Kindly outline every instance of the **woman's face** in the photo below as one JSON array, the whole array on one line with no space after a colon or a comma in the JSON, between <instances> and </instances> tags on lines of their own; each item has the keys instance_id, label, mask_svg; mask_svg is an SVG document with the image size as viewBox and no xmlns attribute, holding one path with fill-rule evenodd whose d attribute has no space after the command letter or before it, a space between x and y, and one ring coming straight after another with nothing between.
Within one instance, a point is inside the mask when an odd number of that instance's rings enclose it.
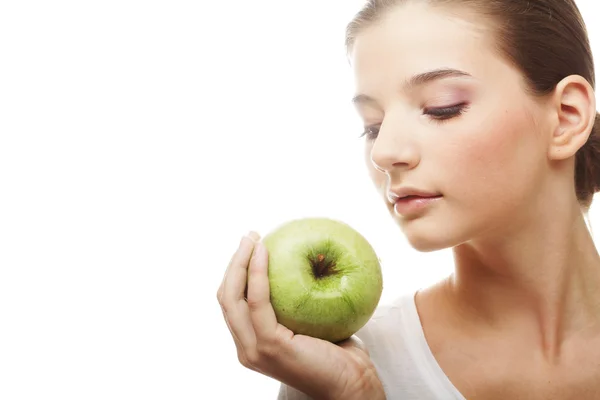
<instances>
[{"instance_id":1,"label":"woman's face","mask_svg":"<svg viewBox=\"0 0 600 400\"><path fill-rule=\"evenodd\" d=\"M384 19L365 29L358 35L351 54L357 94L355 104L365 126L365 155L370 174L392 214L401 226L411 244L418 250L428 251L455 246L491 232L498 234L511 225L518 224L531 209L548 170L547 153L549 137L544 136L544 104L526 93L522 74L495 51L493 37L481 19L462 20L431 6L408 3L389 12ZM440 196L433 200L405 200L396 206L387 199L390 191L400 191L407 187Z\"/></svg>"}]
</instances>

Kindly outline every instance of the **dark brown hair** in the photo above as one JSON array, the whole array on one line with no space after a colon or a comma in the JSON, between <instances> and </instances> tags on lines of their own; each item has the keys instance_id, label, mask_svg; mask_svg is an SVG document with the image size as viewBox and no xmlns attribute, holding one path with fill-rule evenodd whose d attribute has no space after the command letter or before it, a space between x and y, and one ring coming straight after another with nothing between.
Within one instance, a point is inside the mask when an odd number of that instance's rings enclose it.
<instances>
[{"instance_id":1,"label":"dark brown hair","mask_svg":"<svg viewBox=\"0 0 600 400\"><path fill-rule=\"evenodd\" d=\"M492 24L500 53L521 70L528 87L534 96L543 96L551 93L562 79L570 75L581 75L595 88L595 76L593 59L585 24L574 0L381 0L367 0L365 5L348 25L346 31L346 49L350 52L357 36L363 28L380 20L388 10L408 1L423 1L436 6L449 5L454 11L459 6L465 6L488 19ZM587 212L592 202L594 193L600 191L600 114L597 113L594 126L587 142L576 154L575 169L575 190L580 204Z\"/></svg>"}]
</instances>

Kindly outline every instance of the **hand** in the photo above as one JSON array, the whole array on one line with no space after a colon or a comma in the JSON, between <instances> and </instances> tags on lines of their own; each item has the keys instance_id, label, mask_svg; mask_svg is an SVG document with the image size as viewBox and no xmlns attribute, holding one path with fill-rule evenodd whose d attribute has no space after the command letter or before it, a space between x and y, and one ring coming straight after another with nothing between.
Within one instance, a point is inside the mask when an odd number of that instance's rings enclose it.
<instances>
[{"instance_id":1,"label":"hand","mask_svg":"<svg viewBox=\"0 0 600 400\"><path fill-rule=\"evenodd\" d=\"M217 295L223 314L236 346L239 361L245 367L273 378L310 396L315 399L385 399L383 388L373 365L363 344L355 337L337 344L303 335L297 335L277 322L273 308L270 302L270 291L267 271L268 265L268 255L265 246L260 242L258 234L252 233L242 239L226 270L223 281L218 290Z\"/></svg>"}]
</instances>

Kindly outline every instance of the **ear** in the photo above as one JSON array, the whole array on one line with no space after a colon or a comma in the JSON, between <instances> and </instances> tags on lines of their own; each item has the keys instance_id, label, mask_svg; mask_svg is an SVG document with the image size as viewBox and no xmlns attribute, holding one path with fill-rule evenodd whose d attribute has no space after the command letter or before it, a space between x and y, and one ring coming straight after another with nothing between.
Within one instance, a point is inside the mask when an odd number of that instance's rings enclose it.
<instances>
[{"instance_id":1,"label":"ear","mask_svg":"<svg viewBox=\"0 0 600 400\"><path fill-rule=\"evenodd\" d=\"M554 91L552 112L557 118L550 144L549 157L553 160L560 160L572 157L586 143L594 125L596 114L596 104L594 90L588 81L579 75L571 75L559 82Z\"/></svg>"}]
</instances>

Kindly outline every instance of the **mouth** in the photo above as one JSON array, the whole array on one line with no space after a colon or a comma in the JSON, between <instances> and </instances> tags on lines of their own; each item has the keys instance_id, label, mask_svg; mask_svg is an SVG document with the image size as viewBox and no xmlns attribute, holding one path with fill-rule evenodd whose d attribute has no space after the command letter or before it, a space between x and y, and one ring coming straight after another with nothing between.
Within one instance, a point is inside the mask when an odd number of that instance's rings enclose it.
<instances>
[{"instance_id":1,"label":"mouth","mask_svg":"<svg viewBox=\"0 0 600 400\"><path fill-rule=\"evenodd\" d=\"M402 197L401 197L396 200L396 202L401 201L407 201L415 199L433 199L442 197L442 195L410 195Z\"/></svg>"},{"instance_id":2,"label":"mouth","mask_svg":"<svg viewBox=\"0 0 600 400\"><path fill-rule=\"evenodd\" d=\"M394 203L394 210L396 214L405 217L414 217L422 214L435 204L439 202L443 197L442 195L406 195L408 196L398 197Z\"/></svg>"},{"instance_id":3,"label":"mouth","mask_svg":"<svg viewBox=\"0 0 600 400\"><path fill-rule=\"evenodd\" d=\"M388 201L392 204L394 204L401 200L404 201L415 199L432 199L442 197L442 195L438 192L420 190L414 188L407 187L394 190L388 190L388 196L387 194Z\"/></svg>"}]
</instances>

